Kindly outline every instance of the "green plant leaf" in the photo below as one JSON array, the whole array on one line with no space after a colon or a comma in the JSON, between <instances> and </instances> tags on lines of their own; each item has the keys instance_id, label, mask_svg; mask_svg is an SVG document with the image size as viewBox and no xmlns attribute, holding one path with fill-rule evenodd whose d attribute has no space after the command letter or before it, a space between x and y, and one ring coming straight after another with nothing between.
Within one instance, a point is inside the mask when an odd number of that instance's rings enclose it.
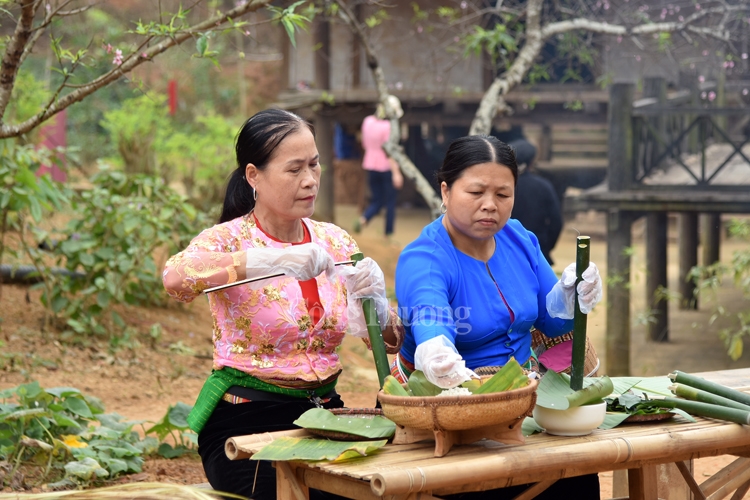
<instances>
[{"instance_id":1,"label":"green plant leaf","mask_svg":"<svg viewBox=\"0 0 750 500\"><path fill-rule=\"evenodd\" d=\"M82 460L65 464L64 468L68 476L74 476L87 481L95 477L109 477L109 472L103 468L95 459L88 457Z\"/></svg>"},{"instance_id":2,"label":"green plant leaf","mask_svg":"<svg viewBox=\"0 0 750 500\"><path fill-rule=\"evenodd\" d=\"M70 387L56 387L52 388L49 388L44 391L60 399L75 395L81 394L80 390Z\"/></svg>"},{"instance_id":3,"label":"green plant leaf","mask_svg":"<svg viewBox=\"0 0 750 500\"><path fill-rule=\"evenodd\" d=\"M187 417L193 407L179 401L174 407L170 407L168 411L168 420L171 425L178 429L183 430L188 429Z\"/></svg>"},{"instance_id":4,"label":"green plant leaf","mask_svg":"<svg viewBox=\"0 0 750 500\"><path fill-rule=\"evenodd\" d=\"M298 419L293 422L294 424L304 428L348 433L366 438L388 438L394 435L396 428L396 424L387 418L380 416L374 416L373 418L340 416L335 415L331 412L325 409L319 408L313 408L303 413Z\"/></svg>"},{"instance_id":5,"label":"green plant leaf","mask_svg":"<svg viewBox=\"0 0 750 500\"><path fill-rule=\"evenodd\" d=\"M316 439L283 437L273 441L251 457L252 460L307 460L311 461L326 460L336 460L349 451L355 452L359 455L365 456L386 445L387 440L356 442L348 442L323 439Z\"/></svg>"},{"instance_id":6,"label":"green plant leaf","mask_svg":"<svg viewBox=\"0 0 750 500\"><path fill-rule=\"evenodd\" d=\"M70 397L63 402L63 406L68 410L75 414L85 418L93 419L93 415L87 403L81 398L74 397Z\"/></svg>"}]
</instances>

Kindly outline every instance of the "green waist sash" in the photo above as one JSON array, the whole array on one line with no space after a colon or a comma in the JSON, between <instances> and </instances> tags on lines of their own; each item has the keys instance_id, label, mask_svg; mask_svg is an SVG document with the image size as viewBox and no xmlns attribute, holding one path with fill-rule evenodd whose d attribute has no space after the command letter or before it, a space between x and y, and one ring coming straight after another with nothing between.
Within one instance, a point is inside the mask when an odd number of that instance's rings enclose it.
<instances>
[{"instance_id":1,"label":"green waist sash","mask_svg":"<svg viewBox=\"0 0 750 500\"><path fill-rule=\"evenodd\" d=\"M238 386L301 398L308 398L314 395L320 397L331 391L337 383L336 379L320 387L311 390L284 388L268 383L234 368L226 367L222 369L213 371L204 384L194 405L187 418L188 426L195 432L199 434L203 428L226 391L233 386Z\"/></svg>"}]
</instances>

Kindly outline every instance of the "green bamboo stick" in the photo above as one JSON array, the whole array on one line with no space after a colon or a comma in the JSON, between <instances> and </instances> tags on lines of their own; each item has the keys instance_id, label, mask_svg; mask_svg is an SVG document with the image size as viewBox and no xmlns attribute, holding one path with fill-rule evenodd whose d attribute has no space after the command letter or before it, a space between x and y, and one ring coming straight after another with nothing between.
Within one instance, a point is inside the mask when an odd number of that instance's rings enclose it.
<instances>
[{"instance_id":1,"label":"green bamboo stick","mask_svg":"<svg viewBox=\"0 0 750 500\"><path fill-rule=\"evenodd\" d=\"M576 265L576 274L574 304L575 308L574 317L573 342L573 348L571 368L571 377L570 386L572 390L580 390L583 386L584 369L586 350L587 320L587 315L581 312L578 300L578 295L577 286L582 280L582 273L589 267L590 249L590 236L577 236Z\"/></svg>"},{"instance_id":2,"label":"green bamboo stick","mask_svg":"<svg viewBox=\"0 0 750 500\"><path fill-rule=\"evenodd\" d=\"M729 421L745 425L750 424L750 412L738 409L726 407L720 405L667 397L663 399L649 400L649 403L653 406L668 408L678 408L692 415Z\"/></svg>"},{"instance_id":3,"label":"green bamboo stick","mask_svg":"<svg viewBox=\"0 0 750 500\"><path fill-rule=\"evenodd\" d=\"M375 305L372 299L367 298L362 300L363 311L366 323L373 356L378 376L380 387L382 390L385 379L390 373L390 369L384 342L377 312ZM361 261L364 257L363 253L359 252L351 255L351 260L356 262Z\"/></svg>"},{"instance_id":4,"label":"green bamboo stick","mask_svg":"<svg viewBox=\"0 0 750 500\"><path fill-rule=\"evenodd\" d=\"M741 403L746 405L750 405L750 395L714 382L709 381L703 378L690 374L676 370L668 375L671 380L678 383L683 384L712 393Z\"/></svg>"},{"instance_id":5,"label":"green bamboo stick","mask_svg":"<svg viewBox=\"0 0 750 500\"><path fill-rule=\"evenodd\" d=\"M750 411L750 406L716 394L683 384L675 383L669 387L673 394L682 398L695 401L720 405L741 410Z\"/></svg>"}]
</instances>

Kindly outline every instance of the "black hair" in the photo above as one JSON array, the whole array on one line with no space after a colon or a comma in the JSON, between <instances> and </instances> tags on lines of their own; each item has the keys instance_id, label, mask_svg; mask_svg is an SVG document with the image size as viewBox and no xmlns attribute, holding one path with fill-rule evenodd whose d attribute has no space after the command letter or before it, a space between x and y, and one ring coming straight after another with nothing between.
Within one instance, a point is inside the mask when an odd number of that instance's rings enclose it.
<instances>
[{"instance_id":1,"label":"black hair","mask_svg":"<svg viewBox=\"0 0 750 500\"><path fill-rule=\"evenodd\" d=\"M306 126L314 134L314 129L312 125L294 113L278 109L268 109L259 112L248 119L239 130L235 139L235 146L237 167L230 175L227 185L222 211L219 222L222 223L247 214L254 208L253 190L245 178L247 165L251 163L259 170L264 170L279 144L288 136Z\"/></svg>"},{"instance_id":2,"label":"black hair","mask_svg":"<svg viewBox=\"0 0 750 500\"><path fill-rule=\"evenodd\" d=\"M518 175L518 168L515 154L509 145L492 136L482 135L474 135L458 138L449 145L444 161L436 176L439 183L445 182L449 189L467 168L484 163L497 163L510 169L513 175L515 185Z\"/></svg>"}]
</instances>

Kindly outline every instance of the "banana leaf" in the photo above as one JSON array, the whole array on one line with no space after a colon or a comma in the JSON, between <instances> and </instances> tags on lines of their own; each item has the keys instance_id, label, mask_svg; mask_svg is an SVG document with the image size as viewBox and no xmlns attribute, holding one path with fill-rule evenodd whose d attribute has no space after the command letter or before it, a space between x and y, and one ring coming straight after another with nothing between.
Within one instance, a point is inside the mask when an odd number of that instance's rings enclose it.
<instances>
[{"instance_id":1,"label":"banana leaf","mask_svg":"<svg viewBox=\"0 0 750 500\"><path fill-rule=\"evenodd\" d=\"M532 417L526 417L522 424L522 432L523 436L529 436L536 433L544 431L544 428L540 427Z\"/></svg>"},{"instance_id":2,"label":"banana leaf","mask_svg":"<svg viewBox=\"0 0 750 500\"><path fill-rule=\"evenodd\" d=\"M649 398L660 397L672 397L673 395L669 389L673 382L666 376L659 376L655 377L610 377L615 387L613 394L624 394L630 390L636 393L645 393Z\"/></svg>"},{"instance_id":3,"label":"banana leaf","mask_svg":"<svg viewBox=\"0 0 750 500\"><path fill-rule=\"evenodd\" d=\"M324 439L281 437L265 446L251 457L252 460L286 461L297 460L316 461L325 460L343 460L367 455L384 446L388 440L354 442L336 441Z\"/></svg>"},{"instance_id":4,"label":"banana leaf","mask_svg":"<svg viewBox=\"0 0 750 500\"><path fill-rule=\"evenodd\" d=\"M389 438L394 435L396 428L396 424L383 416L365 417L338 416L325 409L319 408L314 408L305 412L296 420L293 423L303 428L329 431L342 432L371 439L382 438Z\"/></svg>"}]
</instances>

